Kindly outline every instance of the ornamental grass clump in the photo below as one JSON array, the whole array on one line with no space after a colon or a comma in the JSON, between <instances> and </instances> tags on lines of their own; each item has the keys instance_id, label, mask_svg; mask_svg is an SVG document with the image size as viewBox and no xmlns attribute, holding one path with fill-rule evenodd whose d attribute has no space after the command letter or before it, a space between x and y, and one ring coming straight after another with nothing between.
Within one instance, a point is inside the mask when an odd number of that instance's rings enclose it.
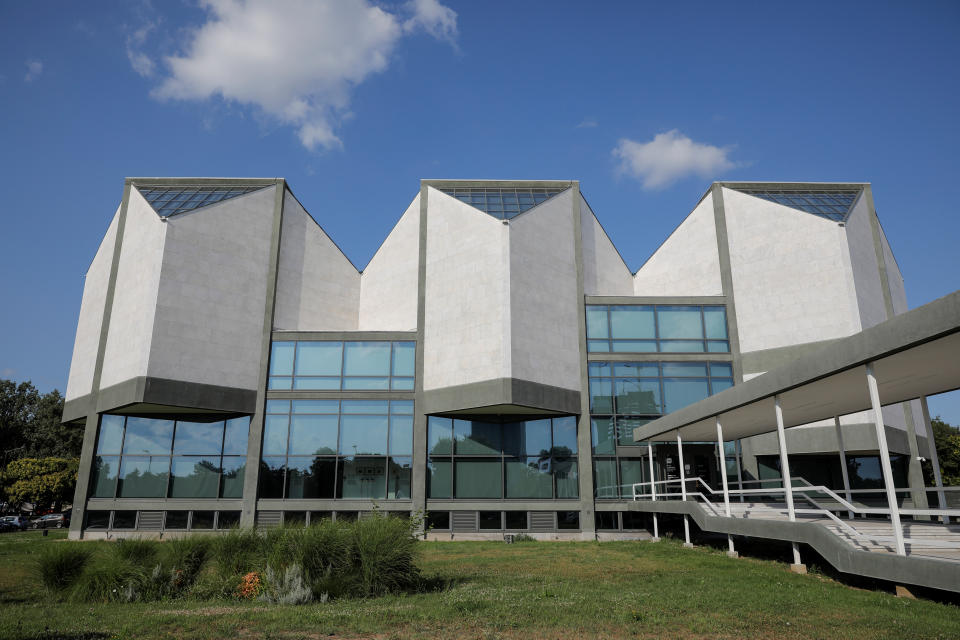
<instances>
[{"instance_id":1,"label":"ornamental grass clump","mask_svg":"<svg viewBox=\"0 0 960 640\"><path fill-rule=\"evenodd\" d=\"M92 550L75 543L58 543L44 547L35 561L35 569L40 581L49 594L61 594L70 588L83 571L91 557Z\"/></svg>"},{"instance_id":2,"label":"ornamental grass clump","mask_svg":"<svg viewBox=\"0 0 960 640\"><path fill-rule=\"evenodd\" d=\"M414 535L416 523L399 518L387 517L375 512L371 517L359 520L353 526L353 540L355 567L359 575L361 595L368 597L417 588L422 580L416 564L416 549L417 541Z\"/></svg>"}]
</instances>

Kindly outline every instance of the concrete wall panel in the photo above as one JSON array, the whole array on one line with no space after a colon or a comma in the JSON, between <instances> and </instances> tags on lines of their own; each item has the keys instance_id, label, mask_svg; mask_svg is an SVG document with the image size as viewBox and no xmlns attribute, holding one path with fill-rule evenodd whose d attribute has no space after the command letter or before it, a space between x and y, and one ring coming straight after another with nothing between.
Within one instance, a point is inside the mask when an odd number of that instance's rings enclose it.
<instances>
[{"instance_id":1,"label":"concrete wall panel","mask_svg":"<svg viewBox=\"0 0 960 640\"><path fill-rule=\"evenodd\" d=\"M281 330L319 331L326 330L341 331L356 330L360 292L360 273L288 190L284 197L284 209L279 262L274 328Z\"/></svg>"},{"instance_id":2,"label":"concrete wall panel","mask_svg":"<svg viewBox=\"0 0 960 640\"><path fill-rule=\"evenodd\" d=\"M639 296L723 296L712 194L708 194L659 248L653 254L634 276L634 293Z\"/></svg>"},{"instance_id":3,"label":"concrete wall panel","mask_svg":"<svg viewBox=\"0 0 960 640\"><path fill-rule=\"evenodd\" d=\"M147 373L158 295L168 224L164 223L135 187L131 188L129 198L108 334L104 354L104 360L100 387L104 388Z\"/></svg>"},{"instance_id":4,"label":"concrete wall panel","mask_svg":"<svg viewBox=\"0 0 960 640\"><path fill-rule=\"evenodd\" d=\"M510 275L511 377L579 391L580 373L577 279L573 217L573 190L569 189L509 222ZM628 275L621 262L621 270Z\"/></svg>"},{"instance_id":5,"label":"concrete wall panel","mask_svg":"<svg viewBox=\"0 0 960 640\"><path fill-rule=\"evenodd\" d=\"M362 272L359 305L359 329L366 331L380 330L401 331L416 329L417 319L419 249L420 198L418 194Z\"/></svg>"},{"instance_id":6,"label":"concrete wall panel","mask_svg":"<svg viewBox=\"0 0 960 640\"><path fill-rule=\"evenodd\" d=\"M895 315L903 313L908 310L904 279L882 227L880 227L880 237L888 279L893 310Z\"/></svg>"},{"instance_id":7,"label":"concrete wall panel","mask_svg":"<svg viewBox=\"0 0 960 640\"><path fill-rule=\"evenodd\" d=\"M580 200L584 294L590 295L633 296L633 276L612 242L585 200L581 196Z\"/></svg>"},{"instance_id":8,"label":"concrete wall panel","mask_svg":"<svg viewBox=\"0 0 960 640\"><path fill-rule=\"evenodd\" d=\"M148 376L255 390L258 382L274 203L275 186L267 188L170 218L166 224L167 237L156 305L156 318L150 352Z\"/></svg>"},{"instance_id":9,"label":"concrete wall panel","mask_svg":"<svg viewBox=\"0 0 960 640\"><path fill-rule=\"evenodd\" d=\"M846 223L846 234L859 314L861 329L868 328L886 320L887 316L875 248L869 210L866 197L861 196L848 217Z\"/></svg>"},{"instance_id":10,"label":"concrete wall panel","mask_svg":"<svg viewBox=\"0 0 960 640\"><path fill-rule=\"evenodd\" d=\"M424 389L428 390L510 376L510 350L508 225L433 188L428 186L424 343Z\"/></svg>"},{"instance_id":11,"label":"concrete wall panel","mask_svg":"<svg viewBox=\"0 0 960 640\"><path fill-rule=\"evenodd\" d=\"M71 400L91 392L108 285L115 245L116 233L120 211L119 207L111 221L85 276L80 310L66 392L66 400Z\"/></svg>"},{"instance_id":12,"label":"concrete wall panel","mask_svg":"<svg viewBox=\"0 0 960 640\"><path fill-rule=\"evenodd\" d=\"M860 329L845 229L832 221L724 187L723 191L741 352L748 352L851 335Z\"/></svg>"}]
</instances>

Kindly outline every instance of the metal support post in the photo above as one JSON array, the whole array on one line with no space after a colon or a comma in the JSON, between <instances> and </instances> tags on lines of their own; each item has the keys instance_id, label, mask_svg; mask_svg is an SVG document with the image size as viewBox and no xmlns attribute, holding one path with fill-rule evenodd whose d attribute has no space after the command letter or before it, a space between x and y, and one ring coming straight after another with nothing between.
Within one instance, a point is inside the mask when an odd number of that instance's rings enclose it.
<instances>
[{"instance_id":1,"label":"metal support post","mask_svg":"<svg viewBox=\"0 0 960 640\"><path fill-rule=\"evenodd\" d=\"M872 363L866 363L866 375L872 408L880 458L887 498L890 511L890 516L896 544L896 550L899 555L906 555L902 527L893 479L891 466L877 383L874 373Z\"/></svg>"},{"instance_id":2,"label":"metal support post","mask_svg":"<svg viewBox=\"0 0 960 640\"><path fill-rule=\"evenodd\" d=\"M796 518L791 479L785 434L783 415L780 400L780 395L775 395L775 409L781 469L782 481L785 493L789 522L795 522ZM792 541L793 567L802 567L798 544Z\"/></svg>"},{"instance_id":3,"label":"metal support post","mask_svg":"<svg viewBox=\"0 0 960 640\"><path fill-rule=\"evenodd\" d=\"M718 449L720 457L720 464L723 493L724 497L725 513L728 518L732 517L729 500L729 490L725 458L723 448L723 437L721 424L718 415L715 420L718 442ZM728 555L732 556L736 556L732 535L728 534Z\"/></svg>"},{"instance_id":4,"label":"metal support post","mask_svg":"<svg viewBox=\"0 0 960 640\"><path fill-rule=\"evenodd\" d=\"M682 448L682 440L678 430L677 437L678 454L681 486L681 491L682 499L685 503L687 499L685 469ZM685 540L684 546L692 546L691 542L688 515L685 513L683 517Z\"/></svg>"},{"instance_id":5,"label":"metal support post","mask_svg":"<svg viewBox=\"0 0 960 640\"><path fill-rule=\"evenodd\" d=\"M648 452L651 494L651 501L656 502L656 495L654 471L653 454L652 443L648 442ZM658 517L656 511L652 512L653 524L653 541L659 541L658 522Z\"/></svg>"}]
</instances>

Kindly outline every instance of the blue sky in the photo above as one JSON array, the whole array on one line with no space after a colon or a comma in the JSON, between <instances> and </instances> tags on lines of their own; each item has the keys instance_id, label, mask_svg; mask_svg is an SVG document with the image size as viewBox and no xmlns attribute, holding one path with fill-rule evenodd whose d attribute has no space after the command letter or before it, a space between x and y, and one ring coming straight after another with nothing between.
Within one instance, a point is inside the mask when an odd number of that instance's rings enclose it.
<instances>
[{"instance_id":1,"label":"blue sky","mask_svg":"<svg viewBox=\"0 0 960 640\"><path fill-rule=\"evenodd\" d=\"M637 269L697 201L712 180L871 181L879 214L906 280L911 308L960 288L960 225L951 192L957 180L960 4L953 2L897 3L675 3L491 2L291 3L270 11L263 0L192 2L0 3L0 164L8 188L0 206L3 311L0 319L0 377L33 380L42 390L65 387L85 271L119 201L124 176L284 176L304 204L357 266L363 266L417 191L419 178L579 178L584 193L632 269ZM932 398L932 412L960 424L960 397ZM666 150L667 164L652 162L641 150Z\"/></svg>"}]
</instances>

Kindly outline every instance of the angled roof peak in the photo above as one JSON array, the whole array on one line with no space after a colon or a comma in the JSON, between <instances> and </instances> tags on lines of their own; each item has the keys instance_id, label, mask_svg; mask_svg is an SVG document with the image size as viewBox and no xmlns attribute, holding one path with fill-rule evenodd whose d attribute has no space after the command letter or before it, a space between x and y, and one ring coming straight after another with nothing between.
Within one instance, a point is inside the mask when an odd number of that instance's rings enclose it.
<instances>
[{"instance_id":1,"label":"angled roof peak","mask_svg":"<svg viewBox=\"0 0 960 640\"><path fill-rule=\"evenodd\" d=\"M546 182L542 183L530 182L515 183L490 181L491 182L473 181L460 183L443 181L432 184L438 190L497 219L509 220L557 195L569 187L571 183Z\"/></svg>"},{"instance_id":2,"label":"angled roof peak","mask_svg":"<svg viewBox=\"0 0 960 640\"><path fill-rule=\"evenodd\" d=\"M264 188L269 185L257 184L247 185L241 184L225 185L171 184L166 183L153 185L147 184L135 184L136 188L161 218L165 218L211 205Z\"/></svg>"},{"instance_id":3,"label":"angled roof peak","mask_svg":"<svg viewBox=\"0 0 960 640\"><path fill-rule=\"evenodd\" d=\"M724 185L742 193L763 199L837 222L844 222L852 209L862 191L862 185L852 184L825 184L753 183L725 184Z\"/></svg>"}]
</instances>

